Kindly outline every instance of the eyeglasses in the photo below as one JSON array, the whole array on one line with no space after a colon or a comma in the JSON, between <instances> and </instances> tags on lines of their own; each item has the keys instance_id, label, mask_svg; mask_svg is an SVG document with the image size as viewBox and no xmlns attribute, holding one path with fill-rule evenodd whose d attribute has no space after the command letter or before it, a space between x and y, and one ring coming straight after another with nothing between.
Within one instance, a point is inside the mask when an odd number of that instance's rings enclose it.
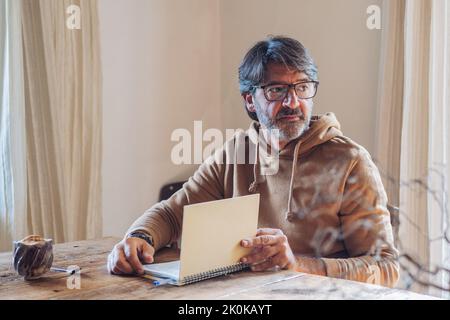
<instances>
[{"instance_id":1,"label":"eyeglasses","mask_svg":"<svg viewBox=\"0 0 450 320\"><path fill-rule=\"evenodd\" d=\"M294 88L297 96L301 99L311 99L316 95L319 83L318 81L303 81L298 83L290 84L273 84L261 86L254 86L254 88L259 88L263 89L264 95L268 101L280 101L285 99L290 89L290 88Z\"/></svg>"}]
</instances>

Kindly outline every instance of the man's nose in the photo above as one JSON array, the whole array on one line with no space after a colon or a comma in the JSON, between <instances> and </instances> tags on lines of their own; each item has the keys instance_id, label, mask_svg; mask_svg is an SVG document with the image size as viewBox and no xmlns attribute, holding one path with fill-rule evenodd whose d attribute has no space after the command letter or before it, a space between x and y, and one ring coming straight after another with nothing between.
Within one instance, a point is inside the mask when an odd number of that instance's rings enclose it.
<instances>
[{"instance_id":1,"label":"man's nose","mask_svg":"<svg viewBox=\"0 0 450 320\"><path fill-rule=\"evenodd\" d=\"M295 109L299 107L300 105L300 100L297 95L294 89L295 88L289 88L289 90L284 100L283 101L283 106L288 108Z\"/></svg>"}]
</instances>

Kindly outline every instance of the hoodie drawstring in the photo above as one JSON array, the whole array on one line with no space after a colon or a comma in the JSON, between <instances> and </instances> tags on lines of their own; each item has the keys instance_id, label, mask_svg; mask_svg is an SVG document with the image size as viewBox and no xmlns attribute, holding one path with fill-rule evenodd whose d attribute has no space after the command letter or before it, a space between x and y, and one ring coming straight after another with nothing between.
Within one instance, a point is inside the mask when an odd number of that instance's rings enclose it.
<instances>
[{"instance_id":1,"label":"hoodie drawstring","mask_svg":"<svg viewBox=\"0 0 450 320\"><path fill-rule=\"evenodd\" d=\"M301 144L300 140L296 145L294 151L292 167L291 174L289 190L288 203L286 214L286 220L290 222L294 220L295 216L294 212L291 211L292 198L294 181L296 168L298 159L298 156Z\"/></svg>"},{"instance_id":2,"label":"hoodie drawstring","mask_svg":"<svg viewBox=\"0 0 450 320\"><path fill-rule=\"evenodd\" d=\"M255 159L255 163L253 169L253 181L250 185L248 189L248 190L250 193L254 193L257 191L259 182L258 179L257 168L259 157L259 138L257 141L255 154L256 158Z\"/></svg>"}]
</instances>

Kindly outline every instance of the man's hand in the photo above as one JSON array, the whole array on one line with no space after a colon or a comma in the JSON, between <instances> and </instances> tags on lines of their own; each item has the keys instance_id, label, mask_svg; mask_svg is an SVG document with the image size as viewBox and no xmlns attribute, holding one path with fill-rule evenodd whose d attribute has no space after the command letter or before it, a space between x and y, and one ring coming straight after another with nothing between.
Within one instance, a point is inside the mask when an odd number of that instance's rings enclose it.
<instances>
[{"instance_id":1,"label":"man's hand","mask_svg":"<svg viewBox=\"0 0 450 320\"><path fill-rule=\"evenodd\" d=\"M144 274L142 263L148 264L154 262L153 256L155 251L153 247L143 239L134 237L123 239L123 240L117 244L115 246L109 255L107 264L109 272L113 274L131 274L135 273L140 274Z\"/></svg>"},{"instance_id":2,"label":"man's hand","mask_svg":"<svg viewBox=\"0 0 450 320\"><path fill-rule=\"evenodd\" d=\"M241 246L248 248L253 248L252 252L248 255L242 258L240 262L251 264L252 271L263 271L277 267L285 269L295 270L297 265L296 259L289 245L287 238L280 229L261 228L257 230L256 238L244 239L241 242Z\"/></svg>"}]
</instances>

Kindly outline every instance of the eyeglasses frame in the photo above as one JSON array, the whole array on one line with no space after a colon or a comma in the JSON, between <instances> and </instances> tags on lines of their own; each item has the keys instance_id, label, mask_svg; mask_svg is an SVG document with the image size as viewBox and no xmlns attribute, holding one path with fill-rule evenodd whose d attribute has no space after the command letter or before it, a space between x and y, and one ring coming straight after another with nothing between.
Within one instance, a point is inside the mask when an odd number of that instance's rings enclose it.
<instances>
[{"instance_id":1,"label":"eyeglasses frame","mask_svg":"<svg viewBox=\"0 0 450 320\"><path fill-rule=\"evenodd\" d=\"M259 88L263 89L264 97L265 95L266 100L272 102L279 101L283 101L286 97L291 88L294 88L294 91L298 97L295 87L299 84L304 83L314 83L315 87L315 92L313 96L312 97L304 98L300 98L299 96L299 99L305 99L303 100L311 99L315 97L317 93L319 84L321 82L312 80L307 80L309 81L302 81L291 84L274 83L266 85L258 86L253 86L253 88ZM279 99L273 100L274 99L269 99L266 94L265 88L274 85L286 85L288 88L284 97Z\"/></svg>"}]
</instances>

